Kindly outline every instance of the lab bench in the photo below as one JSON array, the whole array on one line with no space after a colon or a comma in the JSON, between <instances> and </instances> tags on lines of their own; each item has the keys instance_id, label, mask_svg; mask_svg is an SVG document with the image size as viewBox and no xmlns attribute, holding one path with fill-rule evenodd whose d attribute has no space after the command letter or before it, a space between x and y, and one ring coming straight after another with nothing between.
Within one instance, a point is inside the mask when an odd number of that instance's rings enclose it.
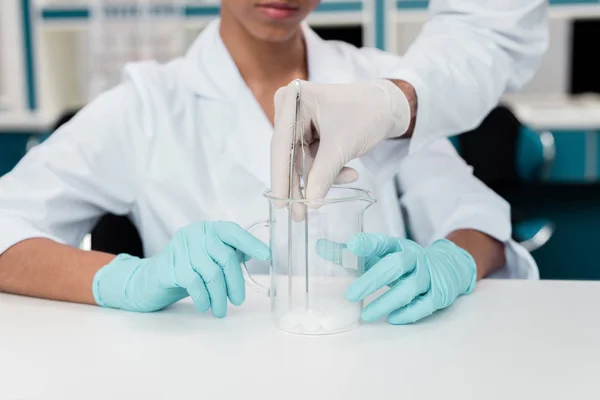
<instances>
[{"instance_id":1,"label":"lab bench","mask_svg":"<svg viewBox=\"0 0 600 400\"><path fill-rule=\"evenodd\" d=\"M272 324L268 298L248 289L245 303L240 307L231 307L225 319L215 319L208 313L198 313L188 298L160 312L146 314L0 294L0 377L0 399L80 400L133 399L153 400L197 398L216 400L246 399L283 400L445 399L449 400L564 399L597 400L600 387L598 372L600 325L600 282L482 280L471 295L461 297L450 307L412 325L392 326L383 320L363 325L348 333L315 337L288 334L278 330Z\"/></svg>"}]
</instances>

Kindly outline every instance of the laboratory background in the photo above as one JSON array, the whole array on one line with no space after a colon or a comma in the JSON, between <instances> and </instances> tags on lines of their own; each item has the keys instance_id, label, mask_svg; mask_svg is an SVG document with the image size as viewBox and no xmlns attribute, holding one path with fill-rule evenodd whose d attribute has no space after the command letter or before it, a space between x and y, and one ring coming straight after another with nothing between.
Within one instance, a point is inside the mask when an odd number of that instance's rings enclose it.
<instances>
[{"instance_id":1,"label":"laboratory background","mask_svg":"<svg viewBox=\"0 0 600 400\"><path fill-rule=\"evenodd\" d=\"M542 66L533 81L518 93L506 96L476 130L452 138L453 144L482 180L510 202L514 226L513 237L531 251L539 266L542 279L600 280L600 268L597 262L597 231L600 227L600 96L600 60L596 54L600 37L600 3L596 0L550 0L550 45ZM213 0L0 0L0 176L10 170L26 152L49 137L53 131L99 93L117 84L124 64L131 61L150 59L165 61L183 54L198 34L219 13L219 1ZM323 38L342 40L358 46L372 46L401 55L416 37L427 17L427 0L324 0L308 22ZM88 236L81 247L91 247L92 240ZM151 7L136 8L137 3L151 4Z\"/></svg>"}]
</instances>

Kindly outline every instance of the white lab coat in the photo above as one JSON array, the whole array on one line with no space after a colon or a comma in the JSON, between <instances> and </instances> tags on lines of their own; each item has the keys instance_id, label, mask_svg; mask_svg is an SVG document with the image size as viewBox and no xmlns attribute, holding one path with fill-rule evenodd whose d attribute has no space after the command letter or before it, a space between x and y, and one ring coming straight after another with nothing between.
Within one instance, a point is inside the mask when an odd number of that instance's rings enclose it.
<instances>
[{"instance_id":1,"label":"white lab coat","mask_svg":"<svg viewBox=\"0 0 600 400\"><path fill-rule=\"evenodd\" d=\"M507 92L516 91L529 81L537 71L548 46L549 38L547 0L429 0L430 18L417 38L403 57L402 65L390 58L388 76L410 82L416 91L419 103L417 121L410 146L411 153L434 139L474 129L497 103L500 97Z\"/></svg>"},{"instance_id":2,"label":"white lab coat","mask_svg":"<svg viewBox=\"0 0 600 400\"><path fill-rule=\"evenodd\" d=\"M15 243L31 237L45 237L76 246L103 213L108 212L130 216L140 232L146 256L152 256L161 250L178 229L193 222L219 219L235 221L243 226L267 216L267 202L261 194L270 186L269 152L272 126L243 80L220 38L217 20L204 30L185 56L166 65L139 63L126 66L124 83L100 96L45 142L28 153L14 170L0 179L0 254ZM537 278L538 272L534 261L525 250L510 240L511 231L509 205L475 178L447 139L439 139L409 157L407 139L382 143L366 156L351 162L361 175L354 185L369 190L379 199L365 214L365 231L404 236L405 229L394 181L397 176L415 239L424 246L456 229L473 227L506 243L507 266L497 275L524 278ZM344 43L323 41L305 25L310 80L323 83L367 81L388 74L382 66L389 65L390 55L371 49L360 50Z\"/></svg>"}]
</instances>

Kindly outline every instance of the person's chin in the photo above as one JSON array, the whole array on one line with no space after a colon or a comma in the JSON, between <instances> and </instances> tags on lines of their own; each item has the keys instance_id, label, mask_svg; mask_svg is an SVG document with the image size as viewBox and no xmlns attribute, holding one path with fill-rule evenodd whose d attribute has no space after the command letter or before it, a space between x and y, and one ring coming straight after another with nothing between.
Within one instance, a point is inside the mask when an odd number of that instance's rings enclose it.
<instances>
[{"instance_id":1,"label":"person's chin","mask_svg":"<svg viewBox=\"0 0 600 400\"><path fill-rule=\"evenodd\" d=\"M275 43L280 42L285 42L289 40L293 37L296 32L300 29L300 23L287 25L277 24L261 24L261 26L255 28L253 31L254 36L264 41L269 42Z\"/></svg>"}]
</instances>

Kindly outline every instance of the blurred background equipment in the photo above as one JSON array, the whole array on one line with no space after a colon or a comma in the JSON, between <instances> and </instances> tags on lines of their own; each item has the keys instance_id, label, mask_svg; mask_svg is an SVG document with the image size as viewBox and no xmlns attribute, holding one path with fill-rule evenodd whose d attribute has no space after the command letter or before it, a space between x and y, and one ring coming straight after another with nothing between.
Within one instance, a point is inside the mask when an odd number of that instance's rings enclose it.
<instances>
[{"instance_id":1,"label":"blurred background equipment","mask_svg":"<svg viewBox=\"0 0 600 400\"><path fill-rule=\"evenodd\" d=\"M566 279L600 279L595 239L600 223L600 140L600 68L595 44L600 32L600 2L588 0L550 0L550 46L539 73L520 93L509 96L474 130L452 139L461 154L475 169L475 174L510 201L513 210L514 238L533 251L543 278ZM219 0L0 0L0 175L9 171L27 150L38 143L99 93L119 82L122 66L129 61L156 59L162 62L183 54L202 28L219 13ZM307 21L323 38L342 40L358 46L373 46L402 55L418 34L427 17L427 0L324 0ZM124 220L107 216L92 235L92 248L121 250L120 245L129 243L132 252L142 252L135 232L124 226ZM129 233L130 240L112 240L115 230Z\"/></svg>"},{"instance_id":2,"label":"blurred background equipment","mask_svg":"<svg viewBox=\"0 0 600 400\"><path fill-rule=\"evenodd\" d=\"M488 115L478 128L456 137L454 141L455 146L466 162L474 168L474 174L491 188L505 198L509 197L515 192L521 192L523 188L536 184L546 177L552 167L555 157L555 147L552 134L547 132L538 133L522 126L511 110L504 106L499 106ZM554 232L554 223L548 218L531 216L512 203L513 239L522 245L531 252L538 250L548 242Z\"/></svg>"},{"instance_id":3,"label":"blurred background equipment","mask_svg":"<svg viewBox=\"0 0 600 400\"><path fill-rule=\"evenodd\" d=\"M187 46L185 40L185 3L180 0L91 0L89 10L90 15L89 32L89 57L85 57L88 80L87 97L89 101L100 93L120 83L123 65L131 61L154 60L165 62L183 54Z\"/></svg>"}]
</instances>

